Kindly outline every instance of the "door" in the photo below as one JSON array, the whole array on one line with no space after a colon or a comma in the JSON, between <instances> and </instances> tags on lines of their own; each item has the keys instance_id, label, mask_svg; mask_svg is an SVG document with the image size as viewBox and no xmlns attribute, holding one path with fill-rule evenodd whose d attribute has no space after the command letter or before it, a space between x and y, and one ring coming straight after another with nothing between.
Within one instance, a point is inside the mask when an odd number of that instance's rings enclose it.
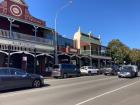
<instances>
[{"instance_id":1,"label":"door","mask_svg":"<svg viewBox=\"0 0 140 105\"><path fill-rule=\"evenodd\" d=\"M0 90L13 89L15 85L14 80L13 82L13 77L11 76L8 68L4 69L0 69Z\"/></svg>"},{"instance_id":2,"label":"door","mask_svg":"<svg viewBox=\"0 0 140 105\"><path fill-rule=\"evenodd\" d=\"M18 88L23 87L27 87L32 86L32 83L31 76L24 71L19 69L11 69L10 71L12 76L14 77L14 81L16 84L17 89Z\"/></svg>"}]
</instances>

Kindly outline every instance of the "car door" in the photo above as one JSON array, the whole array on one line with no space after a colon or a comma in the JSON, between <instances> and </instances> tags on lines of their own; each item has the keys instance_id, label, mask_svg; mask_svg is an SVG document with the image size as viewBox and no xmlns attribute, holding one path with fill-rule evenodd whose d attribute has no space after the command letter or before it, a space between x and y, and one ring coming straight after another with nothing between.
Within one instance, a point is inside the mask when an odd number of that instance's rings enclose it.
<instances>
[{"instance_id":1,"label":"car door","mask_svg":"<svg viewBox=\"0 0 140 105\"><path fill-rule=\"evenodd\" d=\"M81 72L85 74L89 73L88 72L88 68L86 67L82 67Z\"/></svg>"},{"instance_id":2,"label":"car door","mask_svg":"<svg viewBox=\"0 0 140 105\"><path fill-rule=\"evenodd\" d=\"M0 82L1 86L0 88L2 89L0 90L13 89L15 85L15 84L13 80L13 76L12 78L10 74L9 68L4 68L6 69L0 69L0 80L1 84Z\"/></svg>"},{"instance_id":3,"label":"car door","mask_svg":"<svg viewBox=\"0 0 140 105\"><path fill-rule=\"evenodd\" d=\"M18 88L23 87L27 87L32 85L31 76L24 71L19 69L11 69L11 72L14 78L15 84L16 82L16 87Z\"/></svg>"}]
</instances>

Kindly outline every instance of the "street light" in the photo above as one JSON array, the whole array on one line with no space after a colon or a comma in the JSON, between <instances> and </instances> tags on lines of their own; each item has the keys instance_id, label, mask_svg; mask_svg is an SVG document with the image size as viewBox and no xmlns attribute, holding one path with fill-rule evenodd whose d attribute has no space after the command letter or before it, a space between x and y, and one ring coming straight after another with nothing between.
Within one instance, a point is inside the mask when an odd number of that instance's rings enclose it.
<instances>
[{"instance_id":1,"label":"street light","mask_svg":"<svg viewBox=\"0 0 140 105\"><path fill-rule=\"evenodd\" d=\"M57 20L58 16L63 9L67 7L71 4L72 4L72 1L69 1L69 2L61 7L57 12L55 16L55 64L58 64L58 60L57 51L57 31L56 33L57 29Z\"/></svg>"}]
</instances>

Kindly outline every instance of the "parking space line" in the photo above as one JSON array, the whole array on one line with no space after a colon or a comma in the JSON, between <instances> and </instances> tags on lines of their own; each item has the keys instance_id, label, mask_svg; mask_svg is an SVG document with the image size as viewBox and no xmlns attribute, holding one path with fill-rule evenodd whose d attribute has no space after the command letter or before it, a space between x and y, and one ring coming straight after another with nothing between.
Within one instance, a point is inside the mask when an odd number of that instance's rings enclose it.
<instances>
[{"instance_id":1,"label":"parking space line","mask_svg":"<svg viewBox=\"0 0 140 105\"><path fill-rule=\"evenodd\" d=\"M96 96L92 98L90 98L86 100L76 104L74 105L81 105L94 100L101 97L115 92L120 90L131 86L139 82L140 82L140 80L137 81L132 83L121 87L111 91L106 92L102 94Z\"/></svg>"}]
</instances>

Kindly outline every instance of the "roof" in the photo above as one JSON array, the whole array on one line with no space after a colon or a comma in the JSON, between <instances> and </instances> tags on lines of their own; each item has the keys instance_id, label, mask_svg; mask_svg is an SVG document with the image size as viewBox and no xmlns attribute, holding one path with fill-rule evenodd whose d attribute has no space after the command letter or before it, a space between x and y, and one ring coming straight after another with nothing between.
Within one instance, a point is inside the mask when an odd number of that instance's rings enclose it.
<instances>
[{"instance_id":1,"label":"roof","mask_svg":"<svg viewBox=\"0 0 140 105\"><path fill-rule=\"evenodd\" d=\"M27 5L25 1L26 0L10 0L12 1L19 4L27 6Z\"/></svg>"},{"instance_id":2,"label":"roof","mask_svg":"<svg viewBox=\"0 0 140 105\"><path fill-rule=\"evenodd\" d=\"M93 38L97 40L101 40L99 38L92 35L89 35L85 33L81 32L82 35L87 37L91 36L89 37Z\"/></svg>"}]
</instances>

